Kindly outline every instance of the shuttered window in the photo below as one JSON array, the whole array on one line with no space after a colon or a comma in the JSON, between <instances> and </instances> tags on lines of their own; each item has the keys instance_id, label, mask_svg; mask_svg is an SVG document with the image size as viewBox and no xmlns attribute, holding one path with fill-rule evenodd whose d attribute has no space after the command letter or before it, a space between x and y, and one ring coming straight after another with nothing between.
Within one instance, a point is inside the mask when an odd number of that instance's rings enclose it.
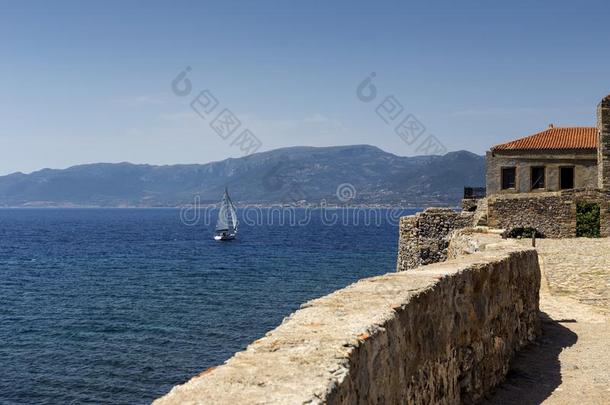
<instances>
[{"instance_id":1,"label":"shuttered window","mask_svg":"<svg viewBox=\"0 0 610 405\"><path fill-rule=\"evenodd\" d=\"M516 185L516 171L515 167L504 167L506 168L502 168L502 189L514 189Z\"/></svg>"},{"instance_id":2,"label":"shuttered window","mask_svg":"<svg viewBox=\"0 0 610 405\"><path fill-rule=\"evenodd\" d=\"M545 187L545 167L532 167L531 170L531 188L534 189L544 189Z\"/></svg>"}]
</instances>

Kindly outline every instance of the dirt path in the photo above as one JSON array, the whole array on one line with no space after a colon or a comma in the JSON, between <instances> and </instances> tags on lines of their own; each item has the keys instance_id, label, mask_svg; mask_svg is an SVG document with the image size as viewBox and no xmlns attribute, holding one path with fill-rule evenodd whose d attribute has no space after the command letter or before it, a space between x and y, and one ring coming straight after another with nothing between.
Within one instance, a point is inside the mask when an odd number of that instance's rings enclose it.
<instances>
[{"instance_id":1,"label":"dirt path","mask_svg":"<svg viewBox=\"0 0 610 405\"><path fill-rule=\"evenodd\" d=\"M564 240L539 240L538 250L543 274L540 303L543 323L543 333L537 342L520 352L512 364L507 379L484 404L575 404L580 405L599 404L610 405L610 317L608 305L608 281L610 277L610 240Z\"/></svg>"}]
</instances>

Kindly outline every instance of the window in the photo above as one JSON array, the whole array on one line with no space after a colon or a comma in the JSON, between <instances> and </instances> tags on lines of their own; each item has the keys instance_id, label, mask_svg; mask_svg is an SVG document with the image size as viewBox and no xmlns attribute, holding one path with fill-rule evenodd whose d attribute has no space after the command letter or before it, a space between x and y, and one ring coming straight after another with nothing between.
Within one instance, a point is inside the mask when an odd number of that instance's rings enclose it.
<instances>
[{"instance_id":1,"label":"window","mask_svg":"<svg viewBox=\"0 0 610 405\"><path fill-rule=\"evenodd\" d=\"M515 167L504 167L506 168L502 168L502 189L514 189L515 187L516 171Z\"/></svg>"},{"instance_id":2,"label":"window","mask_svg":"<svg viewBox=\"0 0 610 405\"><path fill-rule=\"evenodd\" d=\"M574 187L574 167L561 167L560 170L560 189L573 189Z\"/></svg>"},{"instance_id":3,"label":"window","mask_svg":"<svg viewBox=\"0 0 610 405\"><path fill-rule=\"evenodd\" d=\"M532 167L531 170L531 188L534 189L544 189L545 187L545 167Z\"/></svg>"}]
</instances>

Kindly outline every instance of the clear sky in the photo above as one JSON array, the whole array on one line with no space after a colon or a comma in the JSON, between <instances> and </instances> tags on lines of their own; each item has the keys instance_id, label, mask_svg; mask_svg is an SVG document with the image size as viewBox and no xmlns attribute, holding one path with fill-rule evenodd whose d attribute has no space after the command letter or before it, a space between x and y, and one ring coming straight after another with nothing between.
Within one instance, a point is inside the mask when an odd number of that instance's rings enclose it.
<instances>
[{"instance_id":1,"label":"clear sky","mask_svg":"<svg viewBox=\"0 0 610 405\"><path fill-rule=\"evenodd\" d=\"M214 1L210 2L152 1L0 1L0 174L45 168L62 168L81 163L126 161L153 164L200 163L243 155L239 147L210 129L210 123L220 110L228 107L241 122L240 130L248 128L262 142L261 151L285 146L371 144L398 155L418 155L416 143L408 145L375 112L376 106L390 94L404 106L403 115L412 114L449 150L467 149L481 154L492 144L537 132L552 123L565 126L594 125L596 103L610 91L610 1L494 1ZM193 97L208 88L219 102L213 116L201 118L189 107ZM376 100L366 104L356 96L356 88L371 72L375 72ZM189 65L192 94L178 97L172 90L171 81Z\"/></svg>"}]
</instances>

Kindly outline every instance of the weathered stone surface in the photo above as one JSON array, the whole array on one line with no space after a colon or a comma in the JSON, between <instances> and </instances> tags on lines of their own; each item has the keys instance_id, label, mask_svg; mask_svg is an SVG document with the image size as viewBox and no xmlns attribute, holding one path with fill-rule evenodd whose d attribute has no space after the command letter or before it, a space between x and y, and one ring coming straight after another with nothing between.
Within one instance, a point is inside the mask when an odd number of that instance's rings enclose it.
<instances>
[{"instance_id":1,"label":"weathered stone surface","mask_svg":"<svg viewBox=\"0 0 610 405\"><path fill-rule=\"evenodd\" d=\"M496 244L499 242L498 238L500 237L501 231L488 229L487 227L470 227L456 230L450 235L449 244L447 251L447 259L455 259L465 255L472 254L483 250L489 245Z\"/></svg>"},{"instance_id":2,"label":"weathered stone surface","mask_svg":"<svg viewBox=\"0 0 610 405\"><path fill-rule=\"evenodd\" d=\"M474 226L488 226L488 197L478 200L477 208L474 214L473 221Z\"/></svg>"},{"instance_id":3,"label":"weathered stone surface","mask_svg":"<svg viewBox=\"0 0 610 405\"><path fill-rule=\"evenodd\" d=\"M362 280L346 288L305 304L278 327L217 368L201 374L158 400L155 404L358 404L431 403L446 404L469 403L477 400L503 379L514 352L534 339L539 330L538 303L540 276L536 252L506 241L486 250L454 260L427 266L418 271L394 273Z\"/></svg>"},{"instance_id":4,"label":"weathered stone surface","mask_svg":"<svg viewBox=\"0 0 610 405\"><path fill-rule=\"evenodd\" d=\"M597 153L598 185L599 188L605 191L610 191L610 96L606 96L599 104L597 110L598 145Z\"/></svg>"},{"instance_id":5,"label":"weathered stone surface","mask_svg":"<svg viewBox=\"0 0 610 405\"><path fill-rule=\"evenodd\" d=\"M509 230L521 227L529 227L539 230L545 237L570 237L576 235L576 208L571 199L561 197L561 193L548 193L544 195L519 194L510 196L493 196L488 199L488 223L490 227Z\"/></svg>"},{"instance_id":6,"label":"weathered stone surface","mask_svg":"<svg viewBox=\"0 0 610 405\"><path fill-rule=\"evenodd\" d=\"M401 218L399 229L399 247L397 263L397 272L412 269L427 264L441 262L447 258L447 250L451 232L472 225L474 216L473 212L457 212L448 208L429 208L424 211L415 215Z\"/></svg>"},{"instance_id":7,"label":"weathered stone surface","mask_svg":"<svg viewBox=\"0 0 610 405\"><path fill-rule=\"evenodd\" d=\"M608 288L610 284L610 239L542 239L537 245L542 276L540 292L540 303L542 331L536 343L521 350L512 362L507 378L483 405L527 404L561 405L576 404L610 404L610 352L607 347L610 340L610 294ZM530 241L521 240L520 244L526 244Z\"/></svg>"},{"instance_id":8,"label":"weathered stone surface","mask_svg":"<svg viewBox=\"0 0 610 405\"><path fill-rule=\"evenodd\" d=\"M544 263L546 279L550 293L558 297L568 296L584 304L593 306L610 316L610 239L606 238L592 239L584 238L576 239L544 239L538 240L536 249L540 258ZM518 242L525 246L527 241Z\"/></svg>"},{"instance_id":9,"label":"weathered stone surface","mask_svg":"<svg viewBox=\"0 0 610 405\"><path fill-rule=\"evenodd\" d=\"M583 201L597 203L600 207L600 232L602 236L610 236L610 196L605 192L595 189L587 190L566 190L559 192L540 193L534 194L495 195L488 198L487 221L490 227L509 230L520 227L531 227L540 231L545 237L554 238L567 238L576 236L576 211L577 203Z\"/></svg>"},{"instance_id":10,"label":"weathered stone surface","mask_svg":"<svg viewBox=\"0 0 610 405\"><path fill-rule=\"evenodd\" d=\"M461 209L464 211L468 212L472 212L476 211L479 199L462 199L461 204Z\"/></svg>"}]
</instances>

